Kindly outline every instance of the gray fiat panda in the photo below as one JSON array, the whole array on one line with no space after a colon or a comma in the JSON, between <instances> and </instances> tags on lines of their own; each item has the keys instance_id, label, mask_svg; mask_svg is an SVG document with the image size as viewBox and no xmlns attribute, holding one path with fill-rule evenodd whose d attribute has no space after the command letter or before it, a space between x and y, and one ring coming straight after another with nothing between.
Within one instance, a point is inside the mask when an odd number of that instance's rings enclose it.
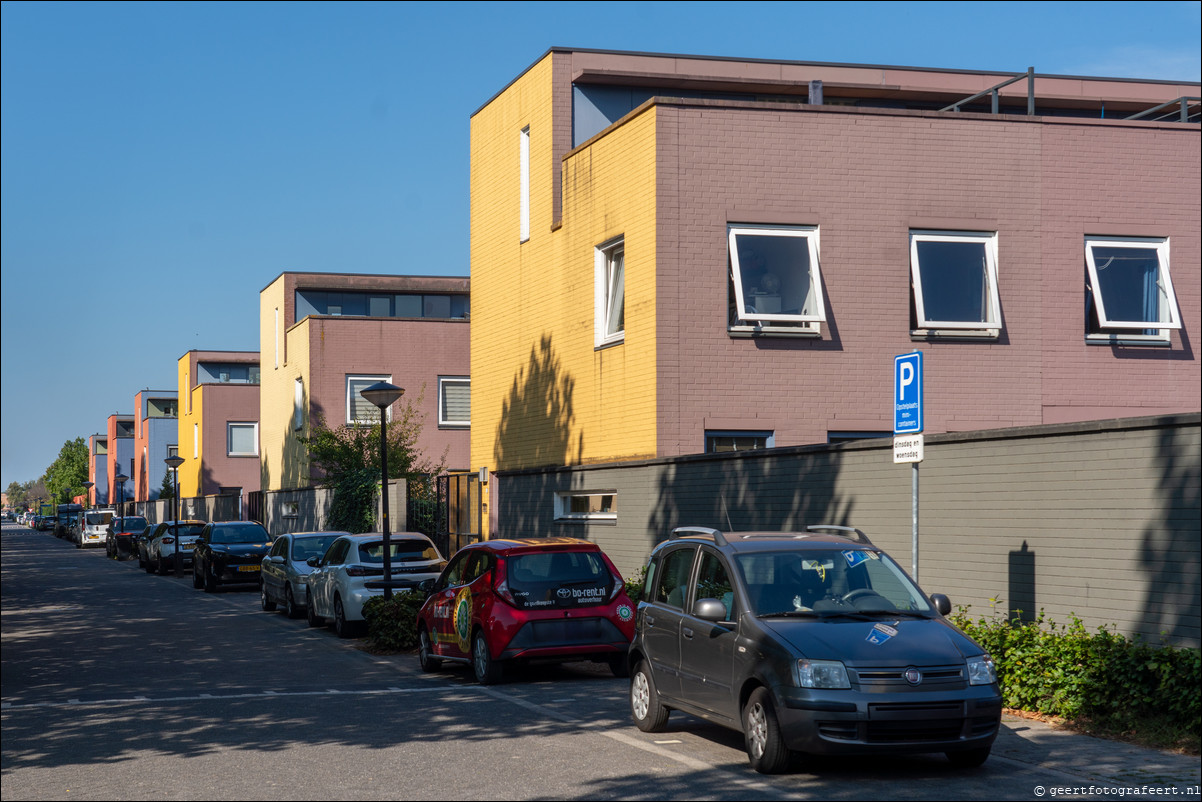
<instances>
[{"instance_id":1,"label":"gray fiat panda","mask_svg":"<svg viewBox=\"0 0 1202 802\"><path fill-rule=\"evenodd\" d=\"M856 528L814 525L803 532L724 532L700 527L679 527L652 552L637 613L635 637L629 651L631 713L637 727L649 733L663 730L673 709L743 732L751 766L764 774L785 771L793 755L944 752L953 765L972 768L985 762L999 730L1002 701L992 657L944 618L952 609L946 595L926 596L900 567Z\"/></svg>"}]
</instances>

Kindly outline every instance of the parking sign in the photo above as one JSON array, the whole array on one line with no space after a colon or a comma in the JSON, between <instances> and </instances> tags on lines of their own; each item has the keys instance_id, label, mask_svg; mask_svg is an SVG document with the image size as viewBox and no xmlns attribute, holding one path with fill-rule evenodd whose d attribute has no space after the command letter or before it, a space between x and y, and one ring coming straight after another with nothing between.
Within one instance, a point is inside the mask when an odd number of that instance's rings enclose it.
<instances>
[{"instance_id":1,"label":"parking sign","mask_svg":"<svg viewBox=\"0 0 1202 802\"><path fill-rule=\"evenodd\" d=\"M915 434L923 432L923 385L922 352L917 351L895 357L894 378L894 434Z\"/></svg>"}]
</instances>

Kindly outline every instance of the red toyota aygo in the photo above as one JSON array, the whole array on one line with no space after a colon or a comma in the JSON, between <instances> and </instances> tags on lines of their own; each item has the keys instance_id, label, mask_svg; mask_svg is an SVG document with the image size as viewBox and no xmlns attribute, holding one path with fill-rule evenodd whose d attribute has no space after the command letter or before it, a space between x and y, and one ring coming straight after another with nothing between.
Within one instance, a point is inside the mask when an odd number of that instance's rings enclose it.
<instances>
[{"instance_id":1,"label":"red toyota aygo","mask_svg":"<svg viewBox=\"0 0 1202 802\"><path fill-rule=\"evenodd\" d=\"M434 672L446 661L470 664L479 683L487 685L500 681L505 665L517 661L607 661L615 676L628 676L627 651L634 634L634 607L626 593L623 579L608 557L592 542L569 538L540 538L536 539L492 540L469 545L457 552L438 579L418 615L419 660L423 671Z\"/></svg>"}]
</instances>

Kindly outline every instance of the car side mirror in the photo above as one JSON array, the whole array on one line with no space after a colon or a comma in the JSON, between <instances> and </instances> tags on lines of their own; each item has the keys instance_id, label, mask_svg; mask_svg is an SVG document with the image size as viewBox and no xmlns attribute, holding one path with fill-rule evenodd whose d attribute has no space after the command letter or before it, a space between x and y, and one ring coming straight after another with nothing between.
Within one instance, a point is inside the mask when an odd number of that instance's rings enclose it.
<instances>
[{"instance_id":1,"label":"car side mirror","mask_svg":"<svg viewBox=\"0 0 1202 802\"><path fill-rule=\"evenodd\" d=\"M946 616L951 614L952 610L952 605L949 598L945 595L940 593L931 594L930 599L937 611L942 615Z\"/></svg>"},{"instance_id":2,"label":"car side mirror","mask_svg":"<svg viewBox=\"0 0 1202 802\"><path fill-rule=\"evenodd\" d=\"M311 567L315 568L319 566L320 562L320 557L313 556L315 557L310 557L306 560L306 564Z\"/></svg>"},{"instance_id":3,"label":"car side mirror","mask_svg":"<svg viewBox=\"0 0 1202 802\"><path fill-rule=\"evenodd\" d=\"M286 560L281 556L278 555L270 557L270 562L274 564L283 564Z\"/></svg>"},{"instance_id":4,"label":"car side mirror","mask_svg":"<svg viewBox=\"0 0 1202 802\"><path fill-rule=\"evenodd\" d=\"M420 592L428 596L433 592L436 582L433 578L420 581L416 586L416 589Z\"/></svg>"},{"instance_id":5,"label":"car side mirror","mask_svg":"<svg viewBox=\"0 0 1202 802\"><path fill-rule=\"evenodd\" d=\"M727 615L725 606L720 600L709 598L698 600L694 606L694 615L704 620L714 622L720 622L726 620Z\"/></svg>"}]
</instances>

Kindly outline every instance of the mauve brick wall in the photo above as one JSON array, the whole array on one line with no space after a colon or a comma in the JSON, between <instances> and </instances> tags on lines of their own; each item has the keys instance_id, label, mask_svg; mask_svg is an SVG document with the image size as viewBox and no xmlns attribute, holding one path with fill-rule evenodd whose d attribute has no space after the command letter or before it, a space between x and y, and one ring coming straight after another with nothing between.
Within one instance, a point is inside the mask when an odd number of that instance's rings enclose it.
<instances>
[{"instance_id":1,"label":"mauve brick wall","mask_svg":"<svg viewBox=\"0 0 1202 802\"><path fill-rule=\"evenodd\" d=\"M924 352L928 433L1198 410L1202 376L1191 342L1199 327L1199 136L1198 127L904 112L791 111L782 106L688 102L658 106L658 452L663 456L701 451L705 428L773 429L777 446L825 442L828 430L891 428L892 356L919 348ZM818 225L828 318L821 340L730 338L727 333L727 222ZM1173 279L1185 329L1172 335L1172 348L1088 346L1084 343L1084 234L1170 237ZM936 228L998 232L999 284L1004 328L997 342L915 342L910 339L909 229Z\"/></svg>"},{"instance_id":2,"label":"mauve brick wall","mask_svg":"<svg viewBox=\"0 0 1202 802\"><path fill-rule=\"evenodd\" d=\"M253 384L206 384L201 386L204 415L202 452L203 458L199 483L200 496L216 495L221 487L241 487L244 493L258 491L260 487L260 472L259 457L232 457L228 455L228 422L258 422L260 414L260 386Z\"/></svg>"}]
</instances>

